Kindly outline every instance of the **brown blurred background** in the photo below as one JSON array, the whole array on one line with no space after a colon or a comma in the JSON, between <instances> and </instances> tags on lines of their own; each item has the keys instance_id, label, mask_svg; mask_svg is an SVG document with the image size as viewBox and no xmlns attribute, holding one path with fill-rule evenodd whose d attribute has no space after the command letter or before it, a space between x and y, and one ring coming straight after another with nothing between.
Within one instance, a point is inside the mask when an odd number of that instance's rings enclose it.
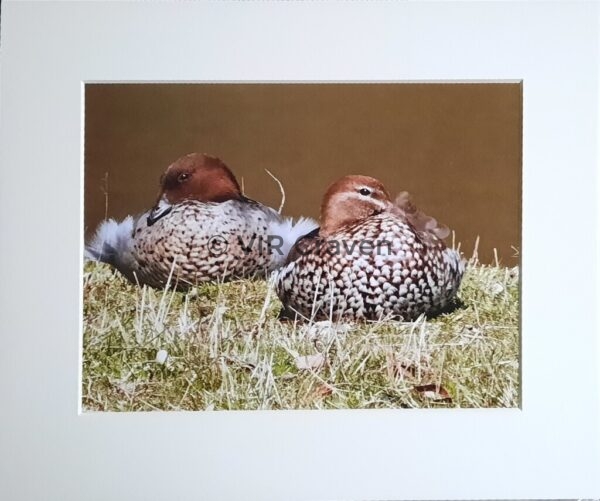
<instances>
[{"instance_id":1,"label":"brown blurred background","mask_svg":"<svg viewBox=\"0 0 600 501\"><path fill-rule=\"evenodd\" d=\"M263 169L268 169L282 181L286 192L285 215L318 217L321 198L329 184L345 174L365 174L381 179L392 195L406 189L418 207L453 228L467 258L471 256L476 238L480 235L479 256L482 262L493 263L495 247L503 265L517 265L516 249L521 249L521 219L522 88L520 84L431 84L88 84L85 91L85 231L87 239L104 217L120 218L149 209L155 200L160 174L178 157L197 150L219 156L234 171L249 197L277 208L280 202L279 188Z\"/></svg>"}]
</instances>

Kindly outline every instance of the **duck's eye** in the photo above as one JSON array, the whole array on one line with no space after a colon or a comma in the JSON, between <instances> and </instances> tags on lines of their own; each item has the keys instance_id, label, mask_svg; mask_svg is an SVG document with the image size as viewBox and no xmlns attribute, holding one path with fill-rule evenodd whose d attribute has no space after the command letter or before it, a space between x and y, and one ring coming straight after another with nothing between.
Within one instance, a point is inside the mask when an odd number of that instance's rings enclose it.
<instances>
[{"instance_id":1,"label":"duck's eye","mask_svg":"<svg viewBox=\"0 0 600 501\"><path fill-rule=\"evenodd\" d=\"M190 174L188 173L181 173L178 177L177 179L179 183L181 183L187 180L190 176Z\"/></svg>"},{"instance_id":2,"label":"duck's eye","mask_svg":"<svg viewBox=\"0 0 600 501\"><path fill-rule=\"evenodd\" d=\"M372 194L372 191L370 189L366 188L361 188L359 191L360 194L364 196L368 196Z\"/></svg>"}]
</instances>

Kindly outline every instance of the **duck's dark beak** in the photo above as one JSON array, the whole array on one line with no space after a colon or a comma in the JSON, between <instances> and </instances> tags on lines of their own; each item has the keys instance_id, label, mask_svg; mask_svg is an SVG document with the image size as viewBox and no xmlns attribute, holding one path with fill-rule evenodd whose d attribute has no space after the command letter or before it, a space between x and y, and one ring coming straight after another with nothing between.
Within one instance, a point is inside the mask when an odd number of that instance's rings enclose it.
<instances>
[{"instance_id":1,"label":"duck's dark beak","mask_svg":"<svg viewBox=\"0 0 600 501\"><path fill-rule=\"evenodd\" d=\"M172 209L172 206L163 195L157 202L150 212L147 218L147 225L150 226L169 213Z\"/></svg>"}]
</instances>

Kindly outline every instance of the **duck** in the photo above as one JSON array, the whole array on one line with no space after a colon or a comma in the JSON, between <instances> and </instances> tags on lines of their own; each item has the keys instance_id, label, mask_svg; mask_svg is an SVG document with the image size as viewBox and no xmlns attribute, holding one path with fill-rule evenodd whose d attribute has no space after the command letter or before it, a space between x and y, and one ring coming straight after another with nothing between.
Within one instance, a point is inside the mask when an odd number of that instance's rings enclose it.
<instances>
[{"instance_id":1,"label":"duck","mask_svg":"<svg viewBox=\"0 0 600 501\"><path fill-rule=\"evenodd\" d=\"M444 240L450 233L449 228L416 208L408 192L401 192L393 202L383 184L378 179L362 175L348 175L334 182L327 190L322 201L319 227L298 239L288 256L286 263L276 272L275 287L283 306L281 319L359 321L376 321L391 319L414 321L422 315L434 316L456 305L456 295L465 270L465 261L456 250L446 246Z\"/></svg>"},{"instance_id":2,"label":"duck","mask_svg":"<svg viewBox=\"0 0 600 501\"><path fill-rule=\"evenodd\" d=\"M85 250L85 259L106 263L112 266L131 282L159 289L170 286L183 292L200 283L229 281L242 278L265 277L285 263L287 255L298 238L317 227L316 221L308 218L300 218L296 221L281 215L278 211L244 196L234 173L220 158L206 154L192 153L178 159L169 166L161 177L159 194L153 207L139 216L127 216L123 221L109 219L102 222Z\"/></svg>"}]
</instances>

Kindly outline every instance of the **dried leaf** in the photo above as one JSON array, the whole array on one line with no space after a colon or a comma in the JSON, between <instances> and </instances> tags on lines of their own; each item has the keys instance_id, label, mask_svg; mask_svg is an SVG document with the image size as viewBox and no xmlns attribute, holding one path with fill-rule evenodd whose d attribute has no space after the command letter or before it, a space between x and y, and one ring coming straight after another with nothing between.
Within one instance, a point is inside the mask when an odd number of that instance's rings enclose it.
<instances>
[{"instance_id":1,"label":"dried leaf","mask_svg":"<svg viewBox=\"0 0 600 501\"><path fill-rule=\"evenodd\" d=\"M405 357L400 357L392 352L388 352L386 356L388 372L389 377L394 378L411 379L420 378L420 380L430 375L431 370L429 364L428 356L422 356L420 360L418 361Z\"/></svg>"},{"instance_id":2,"label":"dried leaf","mask_svg":"<svg viewBox=\"0 0 600 501\"><path fill-rule=\"evenodd\" d=\"M322 354L314 354L316 355L301 356L295 358L296 367L300 370L308 370L319 369L324 365L325 361L325 356Z\"/></svg>"},{"instance_id":3,"label":"dried leaf","mask_svg":"<svg viewBox=\"0 0 600 501\"><path fill-rule=\"evenodd\" d=\"M317 397L325 397L330 395L333 393L334 387L331 385L324 383L322 384L321 384L316 388L315 393Z\"/></svg>"},{"instance_id":4,"label":"dried leaf","mask_svg":"<svg viewBox=\"0 0 600 501\"><path fill-rule=\"evenodd\" d=\"M418 392L425 398L439 402L453 402L447 390L440 385L432 384L428 384L426 385L416 386L415 389Z\"/></svg>"}]
</instances>

